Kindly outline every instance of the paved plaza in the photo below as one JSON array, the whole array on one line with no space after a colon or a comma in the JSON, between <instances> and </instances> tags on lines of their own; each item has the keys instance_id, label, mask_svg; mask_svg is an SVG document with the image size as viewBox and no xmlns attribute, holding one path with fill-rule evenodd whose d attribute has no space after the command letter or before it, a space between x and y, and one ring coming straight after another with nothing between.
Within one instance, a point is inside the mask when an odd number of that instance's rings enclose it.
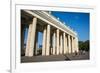
<instances>
[{"instance_id":1,"label":"paved plaza","mask_svg":"<svg viewBox=\"0 0 100 73\"><path fill-rule=\"evenodd\" d=\"M76 54L78 55L73 54L61 55L53 55L47 56L43 56L39 55L41 56L28 57L25 56L21 57L21 62L23 63L36 62L42 62L55 61L68 61L81 60L89 60L89 53L87 52L84 54L80 54L82 55Z\"/></svg>"}]
</instances>

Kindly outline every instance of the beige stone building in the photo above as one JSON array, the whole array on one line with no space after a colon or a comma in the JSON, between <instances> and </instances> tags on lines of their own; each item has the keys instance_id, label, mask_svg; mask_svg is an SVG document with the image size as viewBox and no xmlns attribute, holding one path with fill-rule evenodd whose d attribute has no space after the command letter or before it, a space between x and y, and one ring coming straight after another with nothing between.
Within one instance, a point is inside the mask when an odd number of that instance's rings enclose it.
<instances>
[{"instance_id":1,"label":"beige stone building","mask_svg":"<svg viewBox=\"0 0 100 73\"><path fill-rule=\"evenodd\" d=\"M43 33L42 50L42 56L56 55L63 54L70 54L76 52L80 51L79 50L78 45L78 40L77 33L71 29L63 23L59 21L60 20L54 17L54 16L50 14L50 12L35 10L21 10L21 49L25 48L24 47L24 29L25 27L23 26L27 26L28 28L28 32L26 45L25 49L24 53L25 51L25 56L31 57L32 56L36 55L37 53L37 48L38 42L37 40L38 34L36 33L41 32Z\"/></svg>"}]
</instances>

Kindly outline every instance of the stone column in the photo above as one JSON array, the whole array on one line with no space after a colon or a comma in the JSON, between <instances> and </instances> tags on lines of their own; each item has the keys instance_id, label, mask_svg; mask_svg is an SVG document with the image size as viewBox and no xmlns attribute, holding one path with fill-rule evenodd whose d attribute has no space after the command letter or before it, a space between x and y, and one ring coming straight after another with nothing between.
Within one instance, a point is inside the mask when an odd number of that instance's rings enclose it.
<instances>
[{"instance_id":1,"label":"stone column","mask_svg":"<svg viewBox=\"0 0 100 73\"><path fill-rule=\"evenodd\" d=\"M62 54L63 49L62 51L63 48L61 47L63 47L62 44L63 46L62 41L62 33L60 36L60 54Z\"/></svg>"},{"instance_id":2,"label":"stone column","mask_svg":"<svg viewBox=\"0 0 100 73\"><path fill-rule=\"evenodd\" d=\"M31 37L32 25L31 23L29 26L27 39L26 45L25 56L29 56L30 43L31 38L30 40Z\"/></svg>"},{"instance_id":3,"label":"stone column","mask_svg":"<svg viewBox=\"0 0 100 73\"><path fill-rule=\"evenodd\" d=\"M57 29L57 56L59 53L59 29Z\"/></svg>"},{"instance_id":4,"label":"stone column","mask_svg":"<svg viewBox=\"0 0 100 73\"><path fill-rule=\"evenodd\" d=\"M69 50L68 49L68 35L66 35L66 54L67 54Z\"/></svg>"},{"instance_id":5,"label":"stone column","mask_svg":"<svg viewBox=\"0 0 100 73\"><path fill-rule=\"evenodd\" d=\"M49 50L50 52L50 25L47 25L47 36L46 45L47 43L46 48L46 55L49 55L50 54Z\"/></svg>"},{"instance_id":6,"label":"stone column","mask_svg":"<svg viewBox=\"0 0 100 73\"><path fill-rule=\"evenodd\" d=\"M74 44L74 37L71 37L72 43L71 41L72 47L72 53L76 52L75 51Z\"/></svg>"},{"instance_id":7,"label":"stone column","mask_svg":"<svg viewBox=\"0 0 100 73\"><path fill-rule=\"evenodd\" d=\"M43 37L42 50L42 55L46 55L46 26L44 26L43 33Z\"/></svg>"},{"instance_id":8,"label":"stone column","mask_svg":"<svg viewBox=\"0 0 100 73\"><path fill-rule=\"evenodd\" d=\"M27 41L26 48L25 56L29 56L29 57L33 56L34 52L32 51L34 51L33 47L34 49L35 36L36 28L37 18L33 18L33 20L32 24L29 25L29 29Z\"/></svg>"},{"instance_id":9,"label":"stone column","mask_svg":"<svg viewBox=\"0 0 100 73\"><path fill-rule=\"evenodd\" d=\"M75 44L76 46L75 38L74 36L73 41L74 47L74 51L73 54L76 50L76 48Z\"/></svg>"},{"instance_id":10,"label":"stone column","mask_svg":"<svg viewBox=\"0 0 100 73\"><path fill-rule=\"evenodd\" d=\"M52 33L50 34L50 55L53 55L53 34ZM51 31L52 32L52 31Z\"/></svg>"},{"instance_id":11,"label":"stone column","mask_svg":"<svg viewBox=\"0 0 100 73\"><path fill-rule=\"evenodd\" d=\"M35 55L37 55L38 45L38 31L36 31L36 34L35 39L36 37L35 44Z\"/></svg>"},{"instance_id":12,"label":"stone column","mask_svg":"<svg viewBox=\"0 0 100 73\"><path fill-rule=\"evenodd\" d=\"M63 34L64 46L64 54L66 54L66 42L65 31Z\"/></svg>"},{"instance_id":13,"label":"stone column","mask_svg":"<svg viewBox=\"0 0 100 73\"><path fill-rule=\"evenodd\" d=\"M54 30L53 37L53 55L55 55L55 54L56 44L55 46L56 42L55 32Z\"/></svg>"},{"instance_id":14,"label":"stone column","mask_svg":"<svg viewBox=\"0 0 100 73\"><path fill-rule=\"evenodd\" d=\"M75 47L76 45L75 49L76 47L76 52L79 52L78 43L78 39L79 38L75 37Z\"/></svg>"},{"instance_id":15,"label":"stone column","mask_svg":"<svg viewBox=\"0 0 100 73\"><path fill-rule=\"evenodd\" d=\"M68 48L70 54L71 52L71 44L70 35L68 35Z\"/></svg>"}]
</instances>

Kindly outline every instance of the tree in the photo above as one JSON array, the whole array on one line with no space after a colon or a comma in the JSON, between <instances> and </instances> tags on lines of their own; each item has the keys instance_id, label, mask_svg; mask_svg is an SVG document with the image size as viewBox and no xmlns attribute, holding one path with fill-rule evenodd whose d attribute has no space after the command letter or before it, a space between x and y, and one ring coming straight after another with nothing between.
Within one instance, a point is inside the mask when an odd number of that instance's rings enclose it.
<instances>
[{"instance_id":1,"label":"tree","mask_svg":"<svg viewBox=\"0 0 100 73\"><path fill-rule=\"evenodd\" d=\"M79 42L79 50L82 50L89 51L89 47L90 49L89 44L89 40L84 41L86 42L80 41Z\"/></svg>"}]
</instances>

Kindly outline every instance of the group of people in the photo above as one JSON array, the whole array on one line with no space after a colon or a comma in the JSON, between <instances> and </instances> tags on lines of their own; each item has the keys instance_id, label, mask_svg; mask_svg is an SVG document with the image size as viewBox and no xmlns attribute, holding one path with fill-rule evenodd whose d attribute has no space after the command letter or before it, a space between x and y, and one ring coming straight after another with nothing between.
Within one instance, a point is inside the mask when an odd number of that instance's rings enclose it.
<instances>
[{"instance_id":1,"label":"group of people","mask_svg":"<svg viewBox=\"0 0 100 73\"><path fill-rule=\"evenodd\" d=\"M80 50L79 52L75 51L74 55L76 56L77 55L85 55L86 51L84 50Z\"/></svg>"}]
</instances>

